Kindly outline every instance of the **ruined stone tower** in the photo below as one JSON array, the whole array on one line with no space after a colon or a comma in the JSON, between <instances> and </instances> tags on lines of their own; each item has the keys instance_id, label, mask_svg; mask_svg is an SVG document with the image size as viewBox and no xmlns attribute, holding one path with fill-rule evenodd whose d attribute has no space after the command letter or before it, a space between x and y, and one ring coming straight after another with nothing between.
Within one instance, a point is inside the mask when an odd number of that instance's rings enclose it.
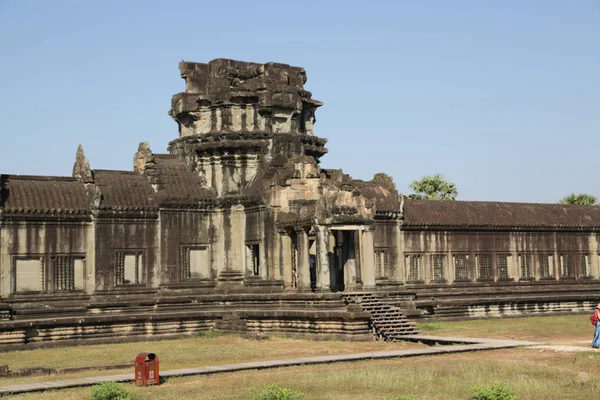
<instances>
[{"instance_id":1,"label":"ruined stone tower","mask_svg":"<svg viewBox=\"0 0 600 400\"><path fill-rule=\"evenodd\" d=\"M261 166L267 165L277 154L285 153L311 156L317 159L327 151L324 147L325 141L312 136L316 110L322 103L312 99L310 92L304 90L303 86L306 81L306 74L303 68L276 63L260 64L222 59L217 59L207 63L180 62L179 66L182 76L186 82L186 91L173 96L171 109L169 113L178 124L180 137L169 144L169 151L182 157L190 169L197 171L207 188L212 188L218 196L243 194L244 190L256 175Z\"/></svg>"}]
</instances>

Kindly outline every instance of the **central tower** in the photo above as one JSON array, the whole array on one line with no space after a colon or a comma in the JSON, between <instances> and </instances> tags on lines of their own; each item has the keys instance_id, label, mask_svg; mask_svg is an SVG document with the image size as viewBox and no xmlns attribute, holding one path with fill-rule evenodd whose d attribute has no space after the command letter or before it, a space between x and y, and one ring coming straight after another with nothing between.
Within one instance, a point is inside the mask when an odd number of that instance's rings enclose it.
<instances>
[{"instance_id":1,"label":"central tower","mask_svg":"<svg viewBox=\"0 0 600 400\"><path fill-rule=\"evenodd\" d=\"M261 64L222 59L216 59L208 63L180 62L181 76L186 80L186 91L173 96L170 115L178 124L180 137L169 144L169 151L182 157L190 169L197 171L205 186L214 190L217 196L244 194L244 190L255 177L261 165L265 166L278 155L289 157L295 155L312 157L318 162L319 157L326 153L325 140L314 137L315 110L323 103L312 99L312 95L302 87L306 81L306 71L302 68L276 63Z\"/></svg>"}]
</instances>

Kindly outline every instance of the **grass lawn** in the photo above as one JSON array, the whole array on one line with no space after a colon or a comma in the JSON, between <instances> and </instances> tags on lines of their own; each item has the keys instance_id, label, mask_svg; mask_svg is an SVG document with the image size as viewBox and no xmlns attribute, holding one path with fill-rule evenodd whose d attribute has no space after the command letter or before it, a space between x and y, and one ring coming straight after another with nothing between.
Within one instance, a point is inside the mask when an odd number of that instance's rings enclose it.
<instances>
[{"instance_id":1,"label":"grass lawn","mask_svg":"<svg viewBox=\"0 0 600 400\"><path fill-rule=\"evenodd\" d=\"M251 399L252 388L277 383L305 394L305 399L366 399L385 400L394 396L414 394L420 399L469 399L472 386L488 385L495 381L504 381L514 388L521 399L574 400L600 397L600 352L559 352L543 349L518 348L512 349L396 359L282 368L170 379L161 387L136 388L132 385L125 385L128 389L135 390L142 399ZM296 340L277 337L261 341L244 339L231 336L212 338L197 337L175 341L106 345L0 353L0 358L14 369L25 366L40 365L40 360L47 360L49 366L58 367L89 364L86 360L101 357L115 363L130 362L131 355L144 350L154 351L159 355L163 369L293 357L409 348L415 345L374 342L364 343ZM419 322L421 333L443 336L493 337L526 340L566 345L588 346L594 330L586 315L539 317L452 322ZM90 398L90 387L15 396L14 399L55 399L64 400ZM578 383L576 377L584 371L590 379L587 383ZM89 376L117 373L112 371L88 373ZM24 382L49 379L25 378ZM0 385L14 383L3 378ZM55 379L64 379L66 375L54 375Z\"/></svg>"},{"instance_id":2,"label":"grass lawn","mask_svg":"<svg viewBox=\"0 0 600 400\"><path fill-rule=\"evenodd\" d=\"M489 384L496 380L503 380L513 387L522 399L569 400L596 398L600 395L599 374L600 354L592 353L561 353L520 349L514 349L414 358L285 368L259 371L249 371L172 379L159 387L136 388L132 385L125 385L129 389L137 391L142 399L199 399L234 400L251 399L252 388L277 383L305 394L305 399L380 400L403 394L415 394L420 399L469 399L472 386ZM90 388L75 389L16 396L15 399L29 399L33 398L63 400L89 398ZM590 383L578 385L574 380L579 372L586 372L590 378Z\"/></svg>"},{"instance_id":3,"label":"grass lawn","mask_svg":"<svg viewBox=\"0 0 600 400\"><path fill-rule=\"evenodd\" d=\"M422 344L406 342L395 343L379 342L315 341L274 336L265 340L245 339L231 334L214 337L192 337L174 340L80 346L60 348L40 349L0 353L0 364L8 364L12 371L27 367L40 366L59 368L110 365L133 363L136 355L141 352L155 352L158 356L162 370L266 360L379 351L428 347ZM75 373L0 379L0 386L12 384L37 382L133 372L132 367L124 370L87 371Z\"/></svg>"},{"instance_id":4,"label":"grass lawn","mask_svg":"<svg viewBox=\"0 0 600 400\"><path fill-rule=\"evenodd\" d=\"M590 322L588 315L565 315L563 316L548 316L517 318L501 318L482 320L447 322L418 322L418 328L421 333L439 336L454 336L509 339L533 341L565 345L590 346L594 332L594 327Z\"/></svg>"}]
</instances>

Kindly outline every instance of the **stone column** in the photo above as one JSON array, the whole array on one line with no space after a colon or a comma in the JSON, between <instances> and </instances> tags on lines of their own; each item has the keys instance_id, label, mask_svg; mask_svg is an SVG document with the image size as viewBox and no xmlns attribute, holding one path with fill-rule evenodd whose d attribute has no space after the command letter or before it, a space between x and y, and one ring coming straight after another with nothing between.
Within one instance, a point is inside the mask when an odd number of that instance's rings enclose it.
<instances>
[{"instance_id":1,"label":"stone column","mask_svg":"<svg viewBox=\"0 0 600 400\"><path fill-rule=\"evenodd\" d=\"M84 240L86 253L84 264L85 270L85 289L87 293L91 294L95 291L96 285L96 255L95 251L96 247L95 245L96 241L96 227L95 222L91 222L86 228L87 233ZM154 273L155 285L156 286L161 283L160 259L158 259L155 265L159 264ZM158 245L160 248L160 239ZM159 233L160 231L160 223L159 225Z\"/></svg>"},{"instance_id":2,"label":"stone column","mask_svg":"<svg viewBox=\"0 0 600 400\"><path fill-rule=\"evenodd\" d=\"M395 281L399 281L404 282L405 273L404 262L404 250L405 246L404 233L401 228L401 224L399 222L396 227L397 249L396 256L392 262L393 268L393 272L390 278Z\"/></svg>"},{"instance_id":3,"label":"stone column","mask_svg":"<svg viewBox=\"0 0 600 400\"><path fill-rule=\"evenodd\" d=\"M375 268L374 245L373 232L370 227L366 227L362 232L361 245L362 245L360 250L361 256L362 278L364 289L370 289L375 288L376 284L375 279Z\"/></svg>"},{"instance_id":4,"label":"stone column","mask_svg":"<svg viewBox=\"0 0 600 400\"><path fill-rule=\"evenodd\" d=\"M316 240L317 262L316 269L317 267L317 289L323 291L330 291L331 282L330 273L328 249L329 251L329 230L323 226L315 226L314 229L316 233Z\"/></svg>"},{"instance_id":5,"label":"stone column","mask_svg":"<svg viewBox=\"0 0 600 400\"><path fill-rule=\"evenodd\" d=\"M598 240L596 234L592 233L589 238L590 260L590 276L596 279L600 278L600 272L599 257Z\"/></svg>"},{"instance_id":6,"label":"stone column","mask_svg":"<svg viewBox=\"0 0 600 400\"><path fill-rule=\"evenodd\" d=\"M353 232L354 240L354 248L355 270L355 284L358 288L362 288L363 281L362 280L362 254L363 252L361 247L362 245L362 240L361 231L358 230Z\"/></svg>"},{"instance_id":7,"label":"stone column","mask_svg":"<svg viewBox=\"0 0 600 400\"><path fill-rule=\"evenodd\" d=\"M520 268L518 261L518 255L517 248L519 247L517 244L517 236L513 233L511 233L510 238L510 252L511 256L508 260L508 275L509 279L511 279L515 281L519 281L521 273Z\"/></svg>"},{"instance_id":8,"label":"stone column","mask_svg":"<svg viewBox=\"0 0 600 400\"><path fill-rule=\"evenodd\" d=\"M228 263L227 255L225 247L224 234L223 230L224 222L223 212L220 210L211 215L211 219L210 224L213 229L214 234L210 248L211 252L211 265L213 273L212 276L220 276L221 272L227 269ZM233 268L237 269L242 269L243 263L240 263ZM245 255L242 253L241 258Z\"/></svg>"},{"instance_id":9,"label":"stone column","mask_svg":"<svg viewBox=\"0 0 600 400\"><path fill-rule=\"evenodd\" d=\"M11 259L9 249L8 229L4 225L0 224L0 296L8 296L11 292L11 282L12 276ZM91 287L91 291L93 291L95 287Z\"/></svg>"},{"instance_id":10,"label":"stone column","mask_svg":"<svg viewBox=\"0 0 600 400\"><path fill-rule=\"evenodd\" d=\"M278 245L279 247L277 252L278 256L275 257L279 259L277 269L280 277L283 281L284 289L292 286L293 277L292 276L292 257L291 253L292 249L292 242L291 238L286 230L279 230L279 235Z\"/></svg>"},{"instance_id":11,"label":"stone column","mask_svg":"<svg viewBox=\"0 0 600 400\"><path fill-rule=\"evenodd\" d=\"M310 268L309 241L307 232L302 228L296 228L297 246L297 250L298 254L297 259L297 271L298 279L297 284L298 290L304 291L305 290L310 290Z\"/></svg>"}]
</instances>

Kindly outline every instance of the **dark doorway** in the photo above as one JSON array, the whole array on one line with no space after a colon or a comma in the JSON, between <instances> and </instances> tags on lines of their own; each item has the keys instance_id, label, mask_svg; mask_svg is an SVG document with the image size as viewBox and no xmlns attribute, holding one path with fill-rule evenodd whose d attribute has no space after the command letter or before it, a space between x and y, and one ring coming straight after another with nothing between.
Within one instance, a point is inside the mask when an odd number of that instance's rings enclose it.
<instances>
[{"instance_id":1,"label":"dark doorway","mask_svg":"<svg viewBox=\"0 0 600 400\"><path fill-rule=\"evenodd\" d=\"M312 291L315 291L317 286L316 257L315 255L310 255L309 258L310 278L310 286Z\"/></svg>"},{"instance_id":2,"label":"dark doorway","mask_svg":"<svg viewBox=\"0 0 600 400\"><path fill-rule=\"evenodd\" d=\"M334 252L329 254L331 283L331 290L335 292L344 291L346 287L345 278L345 269L354 265L355 252L354 249L354 235L355 231L351 230L333 230L335 242Z\"/></svg>"}]
</instances>

